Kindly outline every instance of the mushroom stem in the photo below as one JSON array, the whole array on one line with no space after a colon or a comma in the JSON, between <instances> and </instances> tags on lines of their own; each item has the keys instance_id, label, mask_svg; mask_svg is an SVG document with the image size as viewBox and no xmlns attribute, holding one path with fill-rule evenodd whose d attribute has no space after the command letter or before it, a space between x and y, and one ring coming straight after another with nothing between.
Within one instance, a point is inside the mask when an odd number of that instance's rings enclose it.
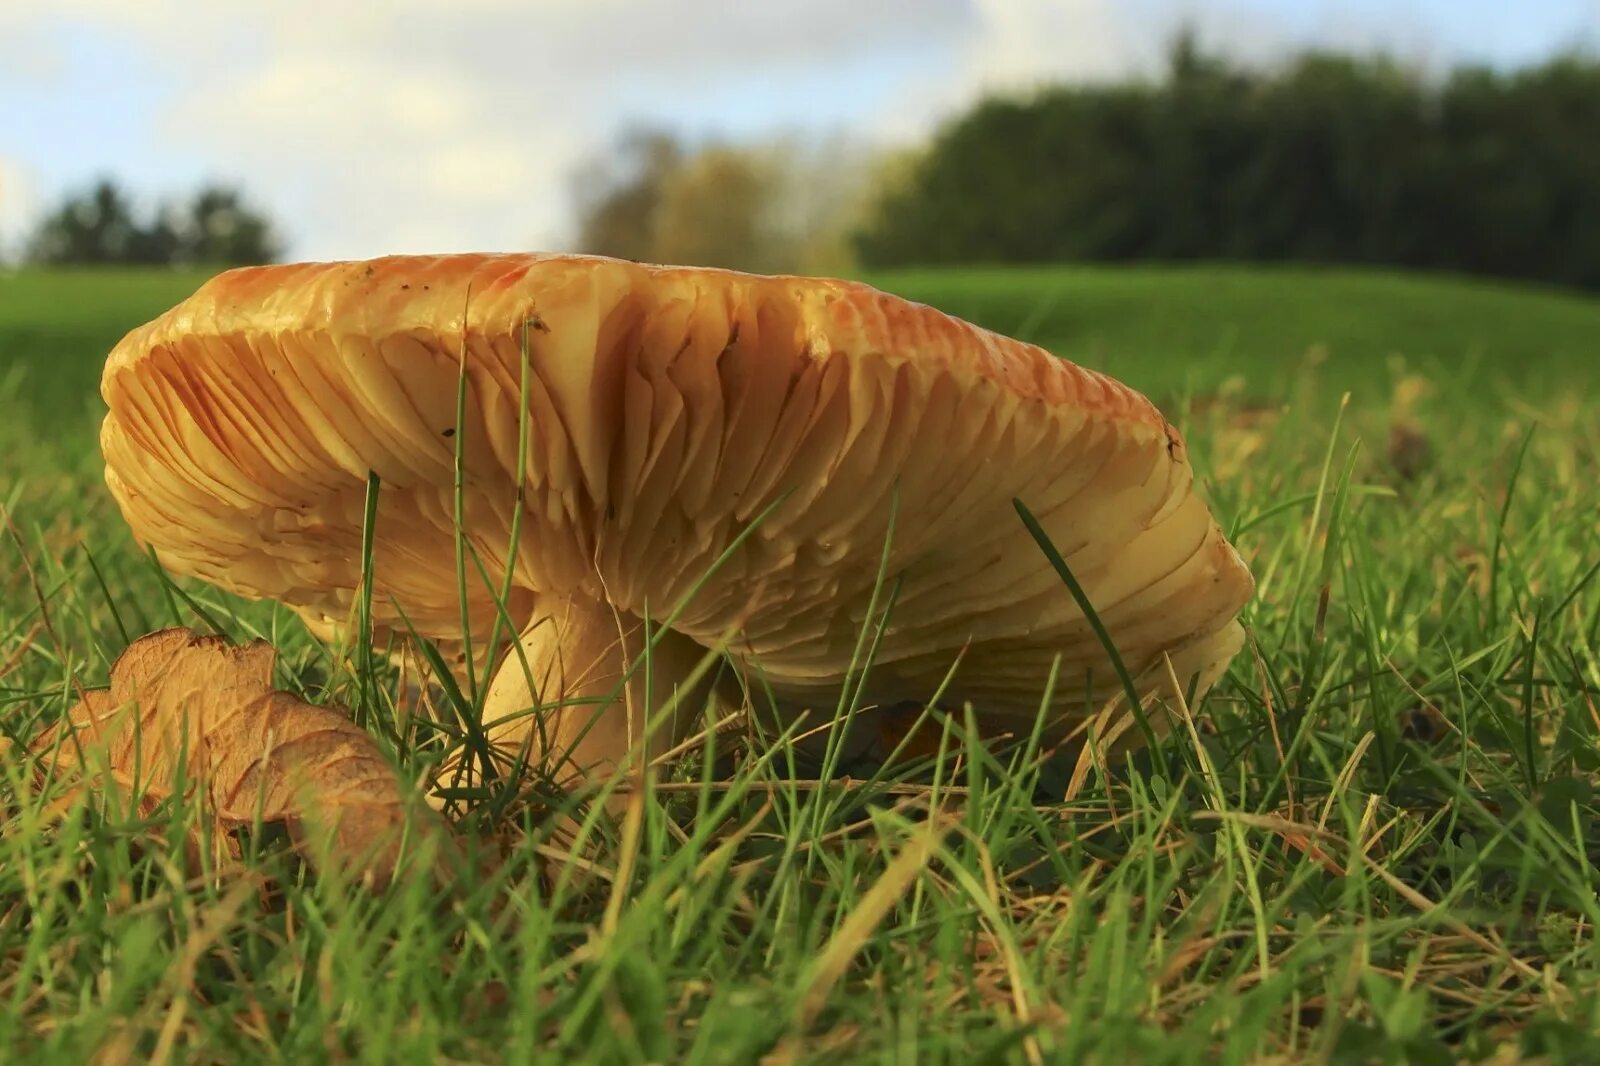
<instances>
[{"instance_id":1,"label":"mushroom stem","mask_svg":"<svg viewBox=\"0 0 1600 1066\"><path fill-rule=\"evenodd\" d=\"M641 619L585 597L540 596L531 622L506 654L489 687L482 713L490 738L499 750L526 751L529 765L543 764L559 782L574 783L577 778L608 775L626 763L634 769L683 738L701 709L709 687L705 681L691 688L686 684L708 651L675 631L651 628L658 636L646 659L646 629ZM621 686L630 668L633 675Z\"/></svg>"}]
</instances>

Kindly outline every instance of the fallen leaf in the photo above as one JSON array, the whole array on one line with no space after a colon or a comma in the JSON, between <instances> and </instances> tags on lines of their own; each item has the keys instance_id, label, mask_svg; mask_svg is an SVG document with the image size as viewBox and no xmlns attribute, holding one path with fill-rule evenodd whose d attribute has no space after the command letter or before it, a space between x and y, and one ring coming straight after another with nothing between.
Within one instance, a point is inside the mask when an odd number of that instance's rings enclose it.
<instances>
[{"instance_id":1,"label":"fallen leaf","mask_svg":"<svg viewBox=\"0 0 1600 1066\"><path fill-rule=\"evenodd\" d=\"M240 646L175 627L142 637L127 648L112 666L110 688L86 691L64 721L45 731L29 746L49 773L81 776L81 787L117 789L126 801L148 808L180 789L203 800L203 807L224 830L261 823L285 823L300 852L322 870L334 866L372 886L390 882L406 853L429 852L439 866L454 850L444 819L401 788L393 767L365 731L337 710L309 704L270 686L276 651L262 640Z\"/></svg>"}]
</instances>

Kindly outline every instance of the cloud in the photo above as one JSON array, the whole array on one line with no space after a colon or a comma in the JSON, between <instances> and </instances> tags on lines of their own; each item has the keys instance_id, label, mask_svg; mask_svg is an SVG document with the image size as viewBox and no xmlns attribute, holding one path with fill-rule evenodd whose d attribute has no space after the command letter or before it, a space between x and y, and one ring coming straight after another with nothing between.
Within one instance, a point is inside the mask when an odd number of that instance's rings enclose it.
<instances>
[{"instance_id":1,"label":"cloud","mask_svg":"<svg viewBox=\"0 0 1600 1066\"><path fill-rule=\"evenodd\" d=\"M1185 28L1193 31L1203 49L1251 65L1267 63L1312 46L1356 50L1386 49L1406 57L1424 57L1427 32L1403 7L1381 0L1360 3L1260 0L972 0L951 70L907 86L873 123L879 135L897 142L924 138L940 120L964 108L983 95L1024 93L1039 86L1067 82L1082 84L1159 76L1174 37Z\"/></svg>"},{"instance_id":2,"label":"cloud","mask_svg":"<svg viewBox=\"0 0 1600 1066\"><path fill-rule=\"evenodd\" d=\"M1144 64L1138 52L1135 20L1119 0L1037 0L1020 3L1010 0L972 0L952 67L906 87L873 123L878 135L898 143L919 140L939 120L986 94L1020 92L1051 80L1097 81L1122 77L1138 71Z\"/></svg>"},{"instance_id":3,"label":"cloud","mask_svg":"<svg viewBox=\"0 0 1600 1066\"><path fill-rule=\"evenodd\" d=\"M111 35L148 57L170 83L148 139L151 152L201 162L202 176L237 182L285 222L294 255L321 258L408 251L556 246L573 231L571 183L583 159L602 148L631 115L662 113L662 102L699 94L715 122L723 99L738 104L742 85L871 58L874 53L936 38L961 14L965 0L765 0L760 4L729 4L721 0L537 0L396 1L375 5L288 0L243 9L188 0L61 0L32 26L39 33Z\"/></svg>"},{"instance_id":4,"label":"cloud","mask_svg":"<svg viewBox=\"0 0 1600 1066\"><path fill-rule=\"evenodd\" d=\"M61 75L66 67L59 43L52 40L42 27L31 20L25 20L21 8L8 10L0 6L0 82L44 82Z\"/></svg>"},{"instance_id":5,"label":"cloud","mask_svg":"<svg viewBox=\"0 0 1600 1066\"><path fill-rule=\"evenodd\" d=\"M526 248L558 237L565 200L564 174L583 147L570 124L541 120L535 109L489 105L485 88L471 79L441 69L416 69L374 56L323 56L279 61L215 93L183 103L162 126L169 139L212 145L256 194L270 196L280 217L293 219L296 254L330 257L396 252Z\"/></svg>"}]
</instances>

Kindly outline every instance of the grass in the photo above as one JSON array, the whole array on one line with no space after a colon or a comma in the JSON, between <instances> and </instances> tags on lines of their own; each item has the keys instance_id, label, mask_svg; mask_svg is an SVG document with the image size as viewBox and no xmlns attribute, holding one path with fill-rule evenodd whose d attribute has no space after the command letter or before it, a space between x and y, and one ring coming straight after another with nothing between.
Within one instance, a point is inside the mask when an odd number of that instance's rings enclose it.
<instances>
[{"instance_id":1,"label":"grass","mask_svg":"<svg viewBox=\"0 0 1600 1066\"><path fill-rule=\"evenodd\" d=\"M1072 783L1061 765L963 743L957 718L930 773L799 777L782 751L764 760L697 748L624 823L535 789L476 796L453 809L486 868L443 899L414 879L375 897L308 874L270 832L250 835L240 869L186 868L180 841L199 815L191 801L137 813L39 788L17 761L0 762L0 1043L27 1061L122 1060L641 1061L1445 1062L1600 1059L1596 782L1600 782L1600 405L1594 405L1600 302L1561 293L1375 273L1146 268L896 274L876 281L1110 369L1153 394L1185 432L1211 501L1258 575L1248 648L1156 767L1147 755ZM0 504L0 732L23 740L66 709L73 679L99 684L128 635L173 624L269 638L283 650L277 683L315 701L342 700L366 721L396 722L397 677L316 643L281 608L243 603L196 583L169 587L130 543L98 481L92 393L100 359L117 335L193 287L180 275L71 274L0 277ZM562 855L551 806L587 813L600 836L583 862ZM387 733L381 741L410 772L448 756L445 745Z\"/></svg>"},{"instance_id":2,"label":"grass","mask_svg":"<svg viewBox=\"0 0 1600 1066\"><path fill-rule=\"evenodd\" d=\"M946 270L887 274L870 279L881 286L1007 334L1028 337L1076 360L1106 370L1156 398L1242 376L1246 392L1262 399L1279 399L1295 386L1306 353L1337 357L1335 384L1375 403L1390 386L1395 360L1434 379L1470 373L1479 386L1512 382L1534 394L1563 387L1568 376L1593 367L1598 311L1594 300L1564 290L1441 276L1285 265L1271 269L1221 265Z\"/></svg>"}]
</instances>

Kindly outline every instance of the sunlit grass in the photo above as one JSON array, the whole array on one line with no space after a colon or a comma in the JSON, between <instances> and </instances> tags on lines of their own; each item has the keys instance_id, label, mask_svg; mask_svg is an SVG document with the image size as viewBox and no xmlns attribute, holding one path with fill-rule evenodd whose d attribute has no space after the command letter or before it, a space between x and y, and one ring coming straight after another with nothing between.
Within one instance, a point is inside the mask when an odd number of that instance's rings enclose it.
<instances>
[{"instance_id":1,"label":"sunlit grass","mask_svg":"<svg viewBox=\"0 0 1600 1066\"><path fill-rule=\"evenodd\" d=\"M1574 297L1384 278L1329 283L1316 274L1258 275L1261 290L1240 294L1242 272L1146 272L1136 301L1113 297L1129 274L899 276L885 283L1055 346L1112 368L1157 396L1182 429L1214 510L1252 564L1260 591L1245 613L1252 644L1161 755L1107 768L1040 756L1028 737L988 749L967 743L961 714L929 720L941 753L896 769L747 743L744 729L708 734L658 771L650 796L603 806L545 789L468 781L448 802L474 852L446 897L414 878L374 896L310 875L271 831L248 836L239 864L193 866L182 842L202 814L191 800L139 813L41 788L14 754L0 759L0 1043L22 1062L91 1059L477 1061L916 1061L1453 1061L1522 1052L1578 1062L1600 1057L1596 798L1600 769L1600 406L1579 357L1600 333L1600 304ZM360 646L340 654L311 640L287 611L164 579L133 547L100 484L91 394L99 360L117 335L186 290L166 276L107 298L116 278L0 280L0 405L24 417L0 420L0 732L23 742L105 674L129 636L172 624L270 640L282 650L277 683L307 699L348 705L413 778L446 762L464 741L409 717L412 681ZM562 838L576 824L591 836L581 849ZM1160 327L1127 322L1144 306Z\"/></svg>"}]
</instances>

